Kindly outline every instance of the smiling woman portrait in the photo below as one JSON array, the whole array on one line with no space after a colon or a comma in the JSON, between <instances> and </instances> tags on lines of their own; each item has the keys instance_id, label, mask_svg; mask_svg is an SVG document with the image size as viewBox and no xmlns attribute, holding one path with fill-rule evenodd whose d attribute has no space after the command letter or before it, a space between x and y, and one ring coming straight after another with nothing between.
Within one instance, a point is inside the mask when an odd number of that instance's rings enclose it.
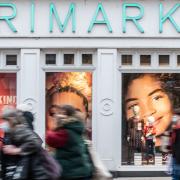
<instances>
[{"instance_id":1,"label":"smiling woman portrait","mask_svg":"<svg viewBox=\"0 0 180 180\"><path fill-rule=\"evenodd\" d=\"M180 99L179 97L180 93L179 89L179 85L180 74L154 73L123 73L123 84L122 82L123 91L122 98L123 96L123 119L126 119L125 121L123 120L123 127L127 130L123 132L125 137L130 136L126 140L131 138L134 144L138 143L137 136L136 137L137 131L139 126L141 126L142 137L139 138L139 141L142 141L144 133L143 131L144 127L148 122L149 118L153 119L153 126L155 129L155 138L154 143L156 147L162 146L162 135L169 130L171 125L172 117L176 112L178 108ZM132 144L130 148L136 147L137 146ZM136 124L130 126L127 124ZM139 124L136 125L138 120Z\"/></svg>"}]
</instances>

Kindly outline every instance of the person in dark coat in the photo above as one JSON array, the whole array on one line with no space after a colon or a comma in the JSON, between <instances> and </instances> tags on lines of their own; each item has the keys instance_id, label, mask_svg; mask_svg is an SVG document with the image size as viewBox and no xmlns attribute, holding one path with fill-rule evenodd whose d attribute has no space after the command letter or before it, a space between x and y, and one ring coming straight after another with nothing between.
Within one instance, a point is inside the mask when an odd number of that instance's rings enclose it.
<instances>
[{"instance_id":1,"label":"person in dark coat","mask_svg":"<svg viewBox=\"0 0 180 180\"><path fill-rule=\"evenodd\" d=\"M30 110L30 107L26 104L23 103L16 106L18 107L15 108L18 108L16 109L22 111L23 115L25 118L26 122L30 129L34 130L33 121L34 123L34 116Z\"/></svg>"},{"instance_id":2,"label":"person in dark coat","mask_svg":"<svg viewBox=\"0 0 180 180\"><path fill-rule=\"evenodd\" d=\"M56 159L62 167L63 170L61 179L64 180L90 180L92 175L93 168L89 155L87 151L87 147L84 141L83 135L85 131L85 128L81 118L80 113L76 111L74 107L69 105L62 105L64 106L59 106L59 111L55 116L54 121L56 129L47 132L46 139L46 143L51 147L55 148L55 157Z\"/></svg>"},{"instance_id":3,"label":"person in dark coat","mask_svg":"<svg viewBox=\"0 0 180 180\"><path fill-rule=\"evenodd\" d=\"M26 167L23 171L27 170L26 171L26 172L21 173L20 172L18 177L16 177L17 180L24 179L44 179L44 180L48 179L44 169L42 165L40 165L40 160L35 162L31 159L35 156L36 158L34 159L37 159L37 154L41 148L42 144L42 140L41 139L29 126L23 114L23 112L13 108L8 108L3 111L2 115L2 119L4 119L7 124L6 130L5 131L4 144L2 148L2 175L3 179L8 180L9 180L13 179L16 174L16 170L11 167L15 167L22 163L22 166ZM11 171L8 170L11 169Z\"/></svg>"},{"instance_id":4,"label":"person in dark coat","mask_svg":"<svg viewBox=\"0 0 180 180\"><path fill-rule=\"evenodd\" d=\"M173 128L172 135L172 176L173 180L180 180L180 119L178 119L176 124L174 124L172 128Z\"/></svg>"}]
</instances>

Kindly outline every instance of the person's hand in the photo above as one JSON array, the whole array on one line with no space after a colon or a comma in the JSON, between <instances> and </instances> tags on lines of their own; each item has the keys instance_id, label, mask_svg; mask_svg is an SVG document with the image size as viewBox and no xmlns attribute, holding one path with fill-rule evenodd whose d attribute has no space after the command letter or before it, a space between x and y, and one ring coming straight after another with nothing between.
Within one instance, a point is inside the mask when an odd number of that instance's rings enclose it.
<instances>
[{"instance_id":1,"label":"person's hand","mask_svg":"<svg viewBox=\"0 0 180 180\"><path fill-rule=\"evenodd\" d=\"M147 137L151 135L151 133L147 133L146 136Z\"/></svg>"},{"instance_id":2,"label":"person's hand","mask_svg":"<svg viewBox=\"0 0 180 180\"><path fill-rule=\"evenodd\" d=\"M145 143L145 139L142 135L141 140L142 141L140 142Z\"/></svg>"},{"instance_id":3,"label":"person's hand","mask_svg":"<svg viewBox=\"0 0 180 180\"><path fill-rule=\"evenodd\" d=\"M156 143L156 138L153 138L153 142Z\"/></svg>"},{"instance_id":4,"label":"person's hand","mask_svg":"<svg viewBox=\"0 0 180 180\"><path fill-rule=\"evenodd\" d=\"M4 145L2 151L3 149L4 154L11 155L17 155L21 153L21 148L19 148L13 145Z\"/></svg>"}]
</instances>

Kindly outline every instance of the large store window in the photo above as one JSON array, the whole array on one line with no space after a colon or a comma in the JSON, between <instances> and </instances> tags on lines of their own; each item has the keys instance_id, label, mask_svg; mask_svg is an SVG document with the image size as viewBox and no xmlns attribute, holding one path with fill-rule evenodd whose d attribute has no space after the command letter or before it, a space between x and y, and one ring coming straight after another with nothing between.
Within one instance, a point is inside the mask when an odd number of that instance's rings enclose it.
<instances>
[{"instance_id":1,"label":"large store window","mask_svg":"<svg viewBox=\"0 0 180 180\"><path fill-rule=\"evenodd\" d=\"M155 157L159 156L159 162L165 163L167 155L169 142L166 141L171 131L172 117L176 116L180 114L180 74L172 73L123 73L123 93L122 97L124 97L123 102L123 138L123 164L133 164L146 165L155 164ZM152 133L152 135L148 137L148 133ZM162 146L166 143L167 147ZM164 152L162 154L162 147Z\"/></svg>"},{"instance_id":2,"label":"large store window","mask_svg":"<svg viewBox=\"0 0 180 180\"><path fill-rule=\"evenodd\" d=\"M48 129L52 129L54 125L52 117L53 109L52 110L53 105L61 105L66 104L74 106L74 107L84 115L84 121L86 128L87 132L87 136L91 139L92 125L91 127L92 109L92 73L90 72L47 72L46 75L46 128Z\"/></svg>"},{"instance_id":3,"label":"large store window","mask_svg":"<svg viewBox=\"0 0 180 180\"><path fill-rule=\"evenodd\" d=\"M179 61L178 58L178 52L164 53L166 52L147 52L147 54L139 52L132 53L132 56L132 64L124 66L123 62L124 60L122 56L126 55L122 52L120 69L122 77L122 118L122 146L121 161L122 165L145 166L161 166L166 164L167 162L170 151L170 138L172 130L172 125L180 114L180 74L177 70ZM127 53L128 57L131 53Z\"/></svg>"},{"instance_id":4,"label":"large store window","mask_svg":"<svg viewBox=\"0 0 180 180\"><path fill-rule=\"evenodd\" d=\"M5 106L11 106L15 107L16 105L16 73L0 73L0 115L2 112L3 108L5 108ZM0 129L0 138L4 136L4 132ZM0 124L4 121L0 120ZM0 141L0 145L1 147L1 143Z\"/></svg>"}]
</instances>

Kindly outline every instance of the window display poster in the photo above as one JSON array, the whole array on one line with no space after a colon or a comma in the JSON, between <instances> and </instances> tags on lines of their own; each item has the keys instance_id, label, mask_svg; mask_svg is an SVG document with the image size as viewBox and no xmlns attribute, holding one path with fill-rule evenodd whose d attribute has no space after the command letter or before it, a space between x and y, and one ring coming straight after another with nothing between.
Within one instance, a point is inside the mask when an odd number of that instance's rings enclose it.
<instances>
[{"instance_id":1,"label":"window display poster","mask_svg":"<svg viewBox=\"0 0 180 180\"><path fill-rule=\"evenodd\" d=\"M0 111L2 111L2 108L7 105L14 106L16 106L16 73L0 73Z\"/></svg>"},{"instance_id":2,"label":"window display poster","mask_svg":"<svg viewBox=\"0 0 180 180\"><path fill-rule=\"evenodd\" d=\"M15 107L16 105L16 73L0 73L0 114L1 114L4 107L7 106L11 106ZM3 135L3 133L1 129L0 131L0 137L4 136ZM2 123L2 120L0 120L0 123Z\"/></svg>"},{"instance_id":3,"label":"window display poster","mask_svg":"<svg viewBox=\"0 0 180 180\"><path fill-rule=\"evenodd\" d=\"M74 106L77 109L83 113L84 117L85 124L88 136L91 140L91 135L92 127L91 129L92 108L91 106L92 102L92 73L90 72L50 72L46 73L46 124L46 128L48 129L52 129L54 124L53 121L52 117L53 113L53 108L51 108L55 105L64 105L66 104Z\"/></svg>"},{"instance_id":4,"label":"window display poster","mask_svg":"<svg viewBox=\"0 0 180 180\"><path fill-rule=\"evenodd\" d=\"M172 120L174 116L178 117L180 113L180 74L176 73L123 73L122 76L122 131L122 165L154 165L156 164L161 165L167 162L168 153L170 152L170 139Z\"/></svg>"}]
</instances>

